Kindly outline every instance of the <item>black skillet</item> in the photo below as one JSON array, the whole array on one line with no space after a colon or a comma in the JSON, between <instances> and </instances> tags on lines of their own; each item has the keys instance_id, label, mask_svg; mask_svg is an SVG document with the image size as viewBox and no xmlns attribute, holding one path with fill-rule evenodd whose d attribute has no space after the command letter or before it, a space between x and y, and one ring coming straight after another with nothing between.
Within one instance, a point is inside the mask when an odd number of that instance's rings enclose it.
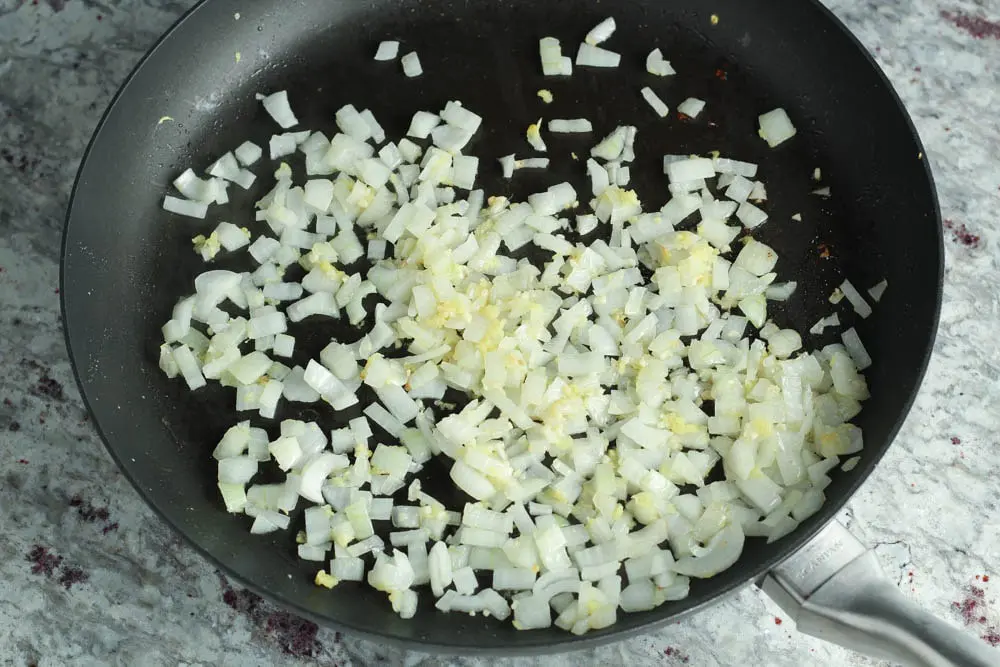
<instances>
[{"instance_id":1,"label":"black skillet","mask_svg":"<svg viewBox=\"0 0 1000 667\"><path fill-rule=\"evenodd\" d=\"M857 41L818 1L797 0L628 0L623 2L506 0L210 0L195 7L156 45L123 85L96 131L80 169L67 218L63 248L62 293L67 340L81 390L110 452L150 505L207 558L263 595L305 616L355 633L427 651L509 654L580 648L654 630L773 571L825 527L885 454L912 403L932 350L941 298L942 240L936 195L919 139L891 86ZM311 584L312 567L296 559L291 535L250 536L247 521L227 515L218 499L209 452L233 419L231 394L206 389L194 394L163 377L155 365L160 326L203 266L188 244L208 224L163 213L159 205L173 178L188 165L199 170L249 137L264 145L275 128L253 95L286 88L304 127L331 130L334 110L347 102L372 109L392 136L402 136L413 110L438 108L456 98L485 117L484 129L469 151L482 157L481 182L490 193L525 194L568 177L581 183L582 166L567 157L592 145L595 138L550 139L553 171L502 182L494 158L515 149L524 154L523 130L536 117L589 117L600 134L625 121L640 128L633 183L649 206L666 200L660 160L663 153L705 153L712 150L759 163L771 197L770 221L754 234L780 252L779 274L800 284L792 300L772 312L777 323L804 331L834 308L826 298L845 276L862 289L886 278L890 287L872 318L857 321L845 303L838 308L846 323L855 324L875 361L867 373L872 395L858 421L866 436L864 456L853 472L836 475L821 511L776 545L750 539L738 565L715 577L692 585L690 597L647 613L626 614L611 628L577 638L556 629L524 633L480 617L437 614L425 599L415 620L403 621L390 611L384 595L362 587L321 590ZM619 70L579 70L568 80L541 76L536 41L547 34L560 37L571 53L590 27L612 14L620 26L608 46L624 55ZM767 580L786 592L806 628L810 593L834 573L829 563L860 554L832 548L828 541L795 558L787 565ZM651 84L673 108L688 95L708 100L707 110L695 121L656 118L637 92ZM756 136L756 115L779 106L787 109L800 133L774 151ZM378 41L395 37L420 54L425 75L407 80L397 64L371 60ZM931 641L927 656L954 651L955 664L975 664L978 647L944 624L950 634ZM654 80L643 71L644 56L657 45L675 65L677 77ZM236 197L217 217L245 224L260 188ZM278 419L304 415L333 427L332 412L279 411ZM315 334L304 350L315 352L330 335L359 336L335 329ZM905 634L890 655L924 655ZM816 166L833 197L810 195ZM553 91L556 102L544 106L535 95L543 87ZM806 340L816 347L837 339L834 333ZM275 167L265 160L256 171L264 176Z\"/></svg>"}]
</instances>

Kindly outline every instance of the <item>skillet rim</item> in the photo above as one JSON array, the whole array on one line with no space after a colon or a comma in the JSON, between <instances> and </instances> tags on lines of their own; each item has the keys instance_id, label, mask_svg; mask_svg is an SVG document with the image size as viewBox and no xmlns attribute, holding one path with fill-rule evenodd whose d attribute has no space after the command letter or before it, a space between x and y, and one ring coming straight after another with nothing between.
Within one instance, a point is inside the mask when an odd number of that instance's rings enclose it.
<instances>
[{"instance_id":1,"label":"skillet rim","mask_svg":"<svg viewBox=\"0 0 1000 667\"><path fill-rule=\"evenodd\" d=\"M933 220L936 224L937 271L933 313L926 345L918 362L914 388L888 432L888 437L875 448L866 447L865 473L851 476L837 497L828 498L821 510L819 519L811 527L798 529L784 539L774 553L711 595L685 609L665 612L658 617L629 628L613 626L607 633L578 636L567 633L545 644L511 644L491 646L460 646L378 634L352 625L349 619L337 621L304 608L294 599L276 594L234 573L228 564L212 555L170 519L154 500L155 494L144 489L106 436L93 406L74 350L67 303L67 257L72 252L69 243L77 195L92 152L106 126L110 115L138 75L164 43L208 4L210 0L200 0L176 20L143 55L118 88L98 122L84 152L73 183L64 221L60 253L60 312L65 340L73 374L86 409L105 448L148 507L191 547L226 576L266 599L322 626L343 629L373 642L386 642L404 649L425 651L445 655L489 656L532 655L588 649L659 630L668 624L696 613L742 590L747 584L758 581L769 571L796 553L836 517L874 470L893 442L910 412L922 385L934 348L941 314L944 280L944 237L939 199L931 167L922 142L910 115L892 84L871 53L835 14L818 0L806 0L826 24L859 51L895 104L899 116L922 159L925 182L914 186L929 188Z\"/></svg>"}]
</instances>

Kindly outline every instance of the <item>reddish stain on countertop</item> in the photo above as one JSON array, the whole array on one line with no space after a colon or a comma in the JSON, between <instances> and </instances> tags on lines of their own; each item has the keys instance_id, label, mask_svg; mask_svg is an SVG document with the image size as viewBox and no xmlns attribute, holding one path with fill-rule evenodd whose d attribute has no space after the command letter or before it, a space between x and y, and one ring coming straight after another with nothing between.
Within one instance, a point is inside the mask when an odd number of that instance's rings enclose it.
<instances>
[{"instance_id":1,"label":"reddish stain on countertop","mask_svg":"<svg viewBox=\"0 0 1000 667\"><path fill-rule=\"evenodd\" d=\"M88 574L80 568L76 566L67 566L63 568L58 581L67 589L70 589L74 584L81 583L85 583L89 578L89 574Z\"/></svg>"},{"instance_id":2,"label":"reddish stain on countertop","mask_svg":"<svg viewBox=\"0 0 1000 667\"><path fill-rule=\"evenodd\" d=\"M972 15L962 12L953 12L942 9L940 16L973 37L977 39L991 38L1000 40L1000 22L988 20L984 17Z\"/></svg>"},{"instance_id":3,"label":"reddish stain on countertop","mask_svg":"<svg viewBox=\"0 0 1000 667\"><path fill-rule=\"evenodd\" d=\"M49 6L53 11L57 13L63 10L66 6L67 0L45 0L45 4ZM34 6L40 5L39 0L32 0L31 4Z\"/></svg>"},{"instance_id":4,"label":"reddish stain on countertop","mask_svg":"<svg viewBox=\"0 0 1000 667\"><path fill-rule=\"evenodd\" d=\"M35 545L27 555L26 558L31 564L31 572L35 574L51 577L62 562L62 557L50 552L48 548L40 545Z\"/></svg>"},{"instance_id":5,"label":"reddish stain on countertop","mask_svg":"<svg viewBox=\"0 0 1000 667\"><path fill-rule=\"evenodd\" d=\"M296 657L314 657L322 651L322 645L317 639L318 628L316 624L284 611L276 610L260 596L248 590L239 590L232 587L226 579L220 575L223 593L222 597L225 604L238 613L248 618L251 622L263 635L266 641L275 645L286 654Z\"/></svg>"},{"instance_id":6,"label":"reddish stain on countertop","mask_svg":"<svg viewBox=\"0 0 1000 667\"><path fill-rule=\"evenodd\" d=\"M952 602L952 607L958 611L966 625L970 625L977 622L985 623L986 619L981 613L983 609L985 597L985 590L977 586L971 585L966 590L963 599Z\"/></svg>"},{"instance_id":7,"label":"reddish stain on countertop","mask_svg":"<svg viewBox=\"0 0 1000 667\"><path fill-rule=\"evenodd\" d=\"M58 574L56 581L69 591L73 585L84 583L89 579L89 574L79 567L64 562L64 558L44 546L35 544L26 556L26 560L31 564L31 573L53 579Z\"/></svg>"},{"instance_id":8,"label":"reddish stain on countertop","mask_svg":"<svg viewBox=\"0 0 1000 667\"><path fill-rule=\"evenodd\" d=\"M81 521L88 523L100 523L102 534L107 534L118 529L119 523L110 521L110 513L106 507L96 506L89 501L83 499L79 493L70 498L69 505L76 509L77 514Z\"/></svg>"},{"instance_id":9,"label":"reddish stain on countertop","mask_svg":"<svg viewBox=\"0 0 1000 667\"><path fill-rule=\"evenodd\" d=\"M981 240L979 235L975 235L968 229L964 223L957 223L949 219L945 219L943 223L946 229L952 232L953 239L965 246L973 249L978 248Z\"/></svg>"},{"instance_id":10,"label":"reddish stain on countertop","mask_svg":"<svg viewBox=\"0 0 1000 667\"><path fill-rule=\"evenodd\" d=\"M983 626L980 635L983 640L993 646L1000 646L1000 628L990 624L990 609L987 601L986 590L980 586L971 583L964 591L962 599L952 602L952 608L956 610L966 626L975 627ZM991 580L989 575L975 575L977 582L987 583Z\"/></svg>"},{"instance_id":11,"label":"reddish stain on countertop","mask_svg":"<svg viewBox=\"0 0 1000 667\"><path fill-rule=\"evenodd\" d=\"M690 659L688 655L682 653L679 649L672 647L667 647L664 651L664 655L667 657L673 658L675 662L685 664L689 663Z\"/></svg>"}]
</instances>

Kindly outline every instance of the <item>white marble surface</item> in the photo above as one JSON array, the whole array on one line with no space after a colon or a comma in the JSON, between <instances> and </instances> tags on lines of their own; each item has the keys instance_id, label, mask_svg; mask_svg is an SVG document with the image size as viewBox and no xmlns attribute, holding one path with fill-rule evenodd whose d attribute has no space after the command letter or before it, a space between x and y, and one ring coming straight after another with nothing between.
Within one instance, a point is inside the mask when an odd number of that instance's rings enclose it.
<instances>
[{"instance_id":1,"label":"white marble surface","mask_svg":"<svg viewBox=\"0 0 1000 667\"><path fill-rule=\"evenodd\" d=\"M60 330L57 288L59 235L73 175L88 137L115 88L145 49L192 2L185 0L0 0L0 347L0 622L0 665L261 665L478 664L472 660L453 660L395 652L320 629L314 641L305 625L305 643L284 647L273 608L240 615L224 602L225 585L212 567L171 534L120 475L87 421L73 381ZM943 617L962 621L952 602L967 599L970 584L983 587L984 600L976 603L969 631L983 636L1000 625L1000 607L990 608L1000 589L976 580L1000 560L1000 475L996 433L1000 424L998 259L1000 188L1000 120L996 111L1000 87L1000 28L968 17L984 16L1000 22L1000 1L830 0L829 4L873 52L912 112L935 170L945 217L980 238L975 242L946 229L947 274L942 328L931 366L916 406L895 446L843 515L854 533L872 543L904 593ZM652 636L582 654L500 663L513 664L844 666L881 664L797 634L769 600L749 589L714 608ZM63 558L48 576L27 558L38 544ZM82 506L70 505L75 493L83 498Z\"/></svg>"}]
</instances>

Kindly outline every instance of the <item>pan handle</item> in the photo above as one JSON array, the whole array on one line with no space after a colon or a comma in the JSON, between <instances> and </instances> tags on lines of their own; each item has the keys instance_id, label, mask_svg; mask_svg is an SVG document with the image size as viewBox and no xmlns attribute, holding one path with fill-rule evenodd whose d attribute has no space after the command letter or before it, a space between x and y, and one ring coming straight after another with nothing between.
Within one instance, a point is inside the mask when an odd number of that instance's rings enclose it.
<instances>
[{"instance_id":1,"label":"pan handle","mask_svg":"<svg viewBox=\"0 0 1000 667\"><path fill-rule=\"evenodd\" d=\"M991 649L977 638L921 609L907 598L884 576L875 553L864 546L841 524L835 521L798 552L765 576L759 585L796 623L799 631L875 657L920 667L994 667L1000 663L1000 653Z\"/></svg>"}]
</instances>

